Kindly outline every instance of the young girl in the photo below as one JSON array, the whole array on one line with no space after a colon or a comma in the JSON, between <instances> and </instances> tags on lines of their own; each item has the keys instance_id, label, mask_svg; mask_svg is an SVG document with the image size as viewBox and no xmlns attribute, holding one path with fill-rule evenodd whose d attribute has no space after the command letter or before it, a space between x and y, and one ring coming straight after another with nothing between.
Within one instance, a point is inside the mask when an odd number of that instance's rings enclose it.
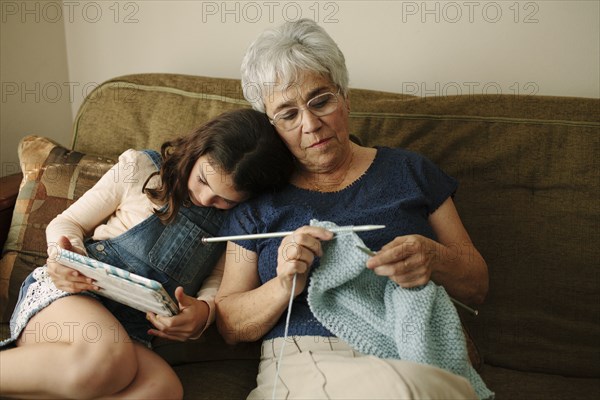
<instances>
[{"instance_id":1,"label":"young girl","mask_svg":"<svg viewBox=\"0 0 600 400\"><path fill-rule=\"evenodd\" d=\"M101 178L97 184L47 226L49 257L45 266L36 269L23 283L19 300L11 319L11 338L1 344L13 348L0 352L0 395L23 398L182 398L183 390L180 381L169 365L150 349L152 335L178 340L198 337L214 319L214 298L221 279L223 245L201 243L202 236L216 236L223 220L224 212L258 193L287 183L293 167L293 159L264 114L248 109L226 113L209 122L190 135L163 144L160 152L127 150L119 158L118 164ZM61 264L54 257L56 246L78 252L158 281L179 303L180 313L173 317L161 317L150 313L146 314L86 291L97 289L92 280ZM197 292L204 281L197 298L184 294Z\"/></svg>"}]
</instances>

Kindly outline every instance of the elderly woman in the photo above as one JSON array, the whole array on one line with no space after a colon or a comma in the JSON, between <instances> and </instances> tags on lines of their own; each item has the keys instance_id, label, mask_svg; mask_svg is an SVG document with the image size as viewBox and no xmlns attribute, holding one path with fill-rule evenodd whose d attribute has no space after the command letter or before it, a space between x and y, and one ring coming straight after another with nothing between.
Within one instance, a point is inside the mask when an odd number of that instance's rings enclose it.
<instances>
[{"instance_id":1,"label":"elderly woman","mask_svg":"<svg viewBox=\"0 0 600 400\"><path fill-rule=\"evenodd\" d=\"M280 191L264 195L233 210L223 232L229 235L266 232L293 231L288 237L229 242L224 277L217 298L217 323L224 338L231 343L263 339L263 349L257 388L249 395L250 399L277 398L477 398L467 379L434 366L395 359L385 359L364 354L337 337L315 317L307 300L307 287L312 273L317 269L324 245L334 240L334 233L320 226L309 226L309 220L331 221L338 225L382 224L386 229L361 233L364 244L378 253L366 261L366 268L403 288L418 288L432 281L446 290L449 295L465 303L482 303L488 288L487 267L462 224L452 199L458 184L421 155L400 149L363 147L350 140L348 121L350 106L348 94L348 75L343 54L326 32L312 21L300 20L263 33L248 49L242 64L242 81L245 95L255 109L265 112L296 159L295 171L288 186ZM281 348L287 341L282 363L277 362Z\"/></svg>"}]
</instances>

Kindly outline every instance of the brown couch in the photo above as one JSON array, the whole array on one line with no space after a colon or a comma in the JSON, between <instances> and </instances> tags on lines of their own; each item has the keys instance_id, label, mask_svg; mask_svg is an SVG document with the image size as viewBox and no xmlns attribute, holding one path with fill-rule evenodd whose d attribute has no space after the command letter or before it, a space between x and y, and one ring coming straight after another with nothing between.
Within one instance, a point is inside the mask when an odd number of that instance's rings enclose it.
<instances>
[{"instance_id":1,"label":"brown couch","mask_svg":"<svg viewBox=\"0 0 600 400\"><path fill-rule=\"evenodd\" d=\"M479 307L479 316L461 315L483 358L480 374L499 399L535 399L592 398L600 394L600 253L599 249L600 215L599 189L600 99L505 95L471 95L419 98L398 94L351 89L351 130L367 145L399 146L423 153L461 182L455 200L468 232L490 267L490 290L485 304ZM25 174L0 267L1 315L5 323L13 307L20 282L30 270L44 261L43 230L47 221L90 186L125 148L158 148L164 140L183 133L227 109L248 106L243 99L239 81L172 74L142 74L116 78L101 85L87 97L75 120L71 151L51 143L41 150L25 140L19 149ZM172 364L183 381L187 399L242 399L252 389L257 368L258 343L227 346L214 328L197 341L185 343L159 342L156 350ZM2 179L0 198L1 233L5 235L19 179Z\"/></svg>"}]
</instances>

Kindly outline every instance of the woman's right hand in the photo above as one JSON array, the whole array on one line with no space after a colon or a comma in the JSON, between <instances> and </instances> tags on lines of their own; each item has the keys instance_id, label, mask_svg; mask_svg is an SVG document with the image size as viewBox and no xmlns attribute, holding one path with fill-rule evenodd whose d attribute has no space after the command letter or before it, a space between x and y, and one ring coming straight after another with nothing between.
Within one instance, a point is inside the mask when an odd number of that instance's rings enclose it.
<instances>
[{"instance_id":1,"label":"woman's right hand","mask_svg":"<svg viewBox=\"0 0 600 400\"><path fill-rule=\"evenodd\" d=\"M305 288L309 271L315 257L322 256L321 240L331 240L334 234L324 228L313 226L304 226L294 231L291 235L285 237L280 244L278 251L277 278L285 289L289 292L292 288L294 275L297 274L297 279L294 296L299 295Z\"/></svg>"},{"instance_id":2,"label":"woman's right hand","mask_svg":"<svg viewBox=\"0 0 600 400\"><path fill-rule=\"evenodd\" d=\"M47 271L57 288L70 293L77 293L89 290L98 290L98 288L94 283L93 279L86 277L78 271L68 267L60 263L58 258L57 247L81 254L79 250L73 246L67 237L62 236L58 243L48 246Z\"/></svg>"}]
</instances>

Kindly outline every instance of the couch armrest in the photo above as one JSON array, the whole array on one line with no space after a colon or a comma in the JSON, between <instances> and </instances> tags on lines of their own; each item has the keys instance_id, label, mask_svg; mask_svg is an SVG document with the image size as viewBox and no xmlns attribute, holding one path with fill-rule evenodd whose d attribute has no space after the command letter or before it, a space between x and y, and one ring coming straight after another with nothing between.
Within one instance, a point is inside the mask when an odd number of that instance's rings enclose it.
<instances>
[{"instance_id":1,"label":"couch armrest","mask_svg":"<svg viewBox=\"0 0 600 400\"><path fill-rule=\"evenodd\" d=\"M10 228L13 212L22 178L22 173L0 177L0 249L2 249L6 240Z\"/></svg>"}]
</instances>

